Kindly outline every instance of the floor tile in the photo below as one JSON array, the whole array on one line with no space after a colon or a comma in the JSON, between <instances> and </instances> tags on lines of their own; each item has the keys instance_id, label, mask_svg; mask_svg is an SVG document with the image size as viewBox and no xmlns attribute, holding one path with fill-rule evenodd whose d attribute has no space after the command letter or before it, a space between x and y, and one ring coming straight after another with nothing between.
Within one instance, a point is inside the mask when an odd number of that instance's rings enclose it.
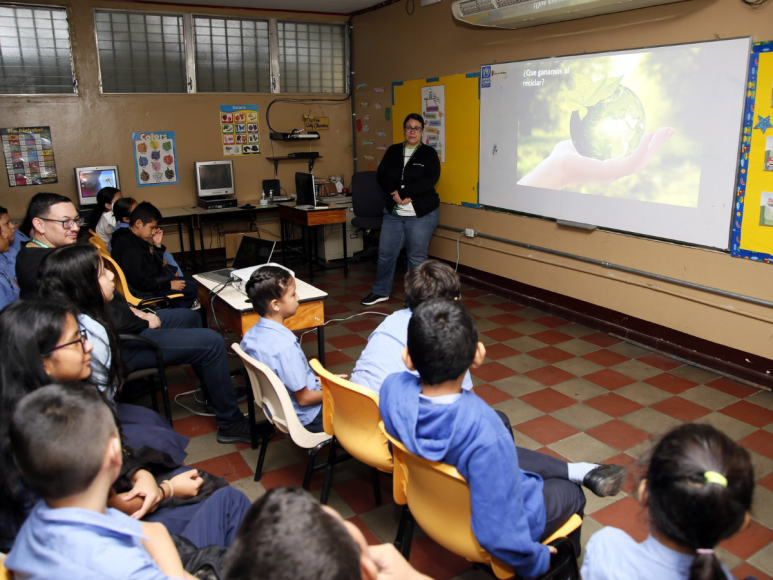
<instances>
[{"instance_id":1,"label":"floor tile","mask_svg":"<svg viewBox=\"0 0 773 580\"><path fill-rule=\"evenodd\" d=\"M539 310L531 307L527 307L519 311L519 316L527 320L531 321L545 316L545 312Z\"/></svg>"},{"instance_id":2,"label":"floor tile","mask_svg":"<svg viewBox=\"0 0 773 580\"><path fill-rule=\"evenodd\" d=\"M380 506L359 516L365 524L375 535L381 543L386 543L393 542L395 539L403 507L393 502Z\"/></svg>"},{"instance_id":3,"label":"floor tile","mask_svg":"<svg viewBox=\"0 0 773 580\"><path fill-rule=\"evenodd\" d=\"M507 378L492 382L491 384L501 390L515 397L525 395L545 388L544 385L524 375L519 374Z\"/></svg>"},{"instance_id":4,"label":"floor tile","mask_svg":"<svg viewBox=\"0 0 773 580\"><path fill-rule=\"evenodd\" d=\"M734 578L740 578L742 579L751 576L759 580L773 580L773 576L766 574L759 569L751 565L747 561L737 567L731 570Z\"/></svg>"},{"instance_id":5,"label":"floor tile","mask_svg":"<svg viewBox=\"0 0 773 580\"><path fill-rule=\"evenodd\" d=\"M759 390L747 399L750 402L766 408L767 409L773 410L773 392L763 390Z\"/></svg>"},{"instance_id":6,"label":"floor tile","mask_svg":"<svg viewBox=\"0 0 773 580\"><path fill-rule=\"evenodd\" d=\"M696 420L695 422L709 424L726 434L727 436L736 441L754 432L756 429L755 427L746 423L732 418L728 416L717 412L714 412Z\"/></svg>"},{"instance_id":7,"label":"floor tile","mask_svg":"<svg viewBox=\"0 0 773 580\"><path fill-rule=\"evenodd\" d=\"M567 458L554 451L548 447L543 447L536 450L537 451L544 454L549 455L564 462L568 462Z\"/></svg>"},{"instance_id":8,"label":"floor tile","mask_svg":"<svg viewBox=\"0 0 773 580\"><path fill-rule=\"evenodd\" d=\"M619 343L623 341L612 337L604 333L598 332L581 337L582 340L590 343L602 348L606 348Z\"/></svg>"},{"instance_id":9,"label":"floor tile","mask_svg":"<svg viewBox=\"0 0 773 580\"><path fill-rule=\"evenodd\" d=\"M676 375L700 384L704 384L717 379L718 375L707 370L687 364L677 368L669 372Z\"/></svg>"},{"instance_id":10,"label":"floor tile","mask_svg":"<svg viewBox=\"0 0 773 580\"><path fill-rule=\"evenodd\" d=\"M368 341L355 334L348 334L343 336L331 337L325 337L327 341L338 349L342 349L359 345L365 345Z\"/></svg>"},{"instance_id":11,"label":"floor tile","mask_svg":"<svg viewBox=\"0 0 773 580\"><path fill-rule=\"evenodd\" d=\"M505 312L513 312L522 310L526 307L514 302L508 301L504 301L493 304L496 308Z\"/></svg>"},{"instance_id":12,"label":"floor tile","mask_svg":"<svg viewBox=\"0 0 773 580\"><path fill-rule=\"evenodd\" d=\"M756 452L769 458L773 459L773 434L763 430L758 430L738 441L739 444L748 449Z\"/></svg>"},{"instance_id":13,"label":"floor tile","mask_svg":"<svg viewBox=\"0 0 773 580\"><path fill-rule=\"evenodd\" d=\"M668 371L683 366L683 363L657 353L652 353L637 359L649 365L660 369L663 371Z\"/></svg>"},{"instance_id":14,"label":"floor tile","mask_svg":"<svg viewBox=\"0 0 773 580\"><path fill-rule=\"evenodd\" d=\"M548 415L545 415L534 419L514 425L514 429L523 433L529 437L544 445L549 445L556 442L571 436L577 434L577 430Z\"/></svg>"},{"instance_id":15,"label":"floor tile","mask_svg":"<svg viewBox=\"0 0 773 580\"><path fill-rule=\"evenodd\" d=\"M607 507L593 513L593 518L603 525L608 526L612 526L621 529L630 535L636 542L641 542L645 540L649 534L649 524L646 510L640 506L636 500L629 496Z\"/></svg>"},{"instance_id":16,"label":"floor tile","mask_svg":"<svg viewBox=\"0 0 773 580\"><path fill-rule=\"evenodd\" d=\"M379 326L380 320L367 318L365 319L357 320L352 322L344 323L344 326L353 332L360 332L368 330L373 330Z\"/></svg>"},{"instance_id":17,"label":"floor tile","mask_svg":"<svg viewBox=\"0 0 773 580\"><path fill-rule=\"evenodd\" d=\"M644 431L619 420L614 420L605 424L586 430L585 433L614 448L620 451L624 451L651 439L651 435Z\"/></svg>"},{"instance_id":18,"label":"floor tile","mask_svg":"<svg viewBox=\"0 0 773 580\"><path fill-rule=\"evenodd\" d=\"M234 452L237 450L235 445L226 445L218 443L214 433L191 438L186 450L188 454L185 460L186 465L212 458L217 456Z\"/></svg>"},{"instance_id":19,"label":"floor tile","mask_svg":"<svg viewBox=\"0 0 773 580\"><path fill-rule=\"evenodd\" d=\"M773 545L768 545L757 553L748 559L748 563L764 572L765 574L773 576Z\"/></svg>"},{"instance_id":20,"label":"floor tile","mask_svg":"<svg viewBox=\"0 0 773 580\"><path fill-rule=\"evenodd\" d=\"M583 376L584 379L589 381L610 391L622 388L635 382L633 379L608 368Z\"/></svg>"},{"instance_id":21,"label":"floor tile","mask_svg":"<svg viewBox=\"0 0 773 580\"><path fill-rule=\"evenodd\" d=\"M519 338L524 335L511 329L506 327L499 327L494 329L481 332L485 335L499 342L503 342L514 339Z\"/></svg>"},{"instance_id":22,"label":"floor tile","mask_svg":"<svg viewBox=\"0 0 773 580\"><path fill-rule=\"evenodd\" d=\"M612 367L612 369L636 380L637 381L641 381L652 377L661 374L661 370L647 364L638 359L632 359Z\"/></svg>"},{"instance_id":23,"label":"floor tile","mask_svg":"<svg viewBox=\"0 0 773 580\"><path fill-rule=\"evenodd\" d=\"M526 354L522 354L498 360L498 363L504 365L513 370L519 373L523 373L546 366L545 363Z\"/></svg>"},{"instance_id":24,"label":"floor tile","mask_svg":"<svg viewBox=\"0 0 773 580\"><path fill-rule=\"evenodd\" d=\"M737 398L702 384L694 388L684 392L679 395L683 398L715 411L721 409L739 400Z\"/></svg>"},{"instance_id":25,"label":"floor tile","mask_svg":"<svg viewBox=\"0 0 773 580\"><path fill-rule=\"evenodd\" d=\"M575 357L567 360L554 363L554 365L579 377L593 373L603 369L604 367L585 359L581 357Z\"/></svg>"},{"instance_id":26,"label":"floor tile","mask_svg":"<svg viewBox=\"0 0 773 580\"><path fill-rule=\"evenodd\" d=\"M544 415L542 411L517 398L513 398L494 405L493 408L506 414L510 421L511 425L516 425Z\"/></svg>"},{"instance_id":27,"label":"floor tile","mask_svg":"<svg viewBox=\"0 0 773 580\"><path fill-rule=\"evenodd\" d=\"M260 482L255 482L252 475L249 476L232 482L231 481L230 486L243 492L247 497L253 503L262 497L267 492Z\"/></svg>"},{"instance_id":28,"label":"floor tile","mask_svg":"<svg viewBox=\"0 0 773 580\"><path fill-rule=\"evenodd\" d=\"M331 486L354 513L358 515L376 508L375 495L372 482L372 474L367 477L353 479ZM379 480L383 505L394 502L392 492L392 478L386 474L379 474Z\"/></svg>"},{"instance_id":29,"label":"floor tile","mask_svg":"<svg viewBox=\"0 0 773 580\"><path fill-rule=\"evenodd\" d=\"M291 465L300 464L306 465L307 455L288 438L283 440L271 440L267 449L263 467L263 473ZM254 470L256 469L260 450L260 444L257 449L253 450L249 448L240 451L241 455L249 466Z\"/></svg>"},{"instance_id":30,"label":"floor tile","mask_svg":"<svg viewBox=\"0 0 773 580\"><path fill-rule=\"evenodd\" d=\"M571 323L564 319L554 316L550 315L534 319L534 321L545 326L549 328L556 328L568 325Z\"/></svg>"},{"instance_id":31,"label":"floor tile","mask_svg":"<svg viewBox=\"0 0 773 580\"><path fill-rule=\"evenodd\" d=\"M336 366L351 362L353 364L355 363L351 358L339 350L334 350L336 351L326 352L325 357L325 367L329 370ZM316 353L311 357L312 358L316 358Z\"/></svg>"},{"instance_id":32,"label":"floor tile","mask_svg":"<svg viewBox=\"0 0 773 580\"><path fill-rule=\"evenodd\" d=\"M575 323L570 323L569 325L561 327L561 332L565 333L577 338L588 335L594 333L594 331L585 326Z\"/></svg>"},{"instance_id":33,"label":"floor tile","mask_svg":"<svg viewBox=\"0 0 773 580\"><path fill-rule=\"evenodd\" d=\"M469 299L463 297L462 303L468 311L472 311L478 308L485 306L483 303L471 298ZM483 317L479 312L478 315ZM497 312L492 313L496 314Z\"/></svg>"},{"instance_id":34,"label":"floor tile","mask_svg":"<svg viewBox=\"0 0 773 580\"><path fill-rule=\"evenodd\" d=\"M761 525L754 521L751 521L746 529L737 533L730 538L720 543L721 547L743 560L747 559L767 545L773 542L773 531Z\"/></svg>"},{"instance_id":35,"label":"floor tile","mask_svg":"<svg viewBox=\"0 0 773 580\"><path fill-rule=\"evenodd\" d=\"M428 537L414 539L411 546L410 561L415 569L435 580L449 580L454 577L469 571L472 567L471 563L465 559L450 552Z\"/></svg>"},{"instance_id":36,"label":"floor tile","mask_svg":"<svg viewBox=\"0 0 773 580\"><path fill-rule=\"evenodd\" d=\"M642 408L642 405L615 393L607 393L600 396L585 401L585 404L611 417L618 418Z\"/></svg>"},{"instance_id":37,"label":"floor tile","mask_svg":"<svg viewBox=\"0 0 773 580\"><path fill-rule=\"evenodd\" d=\"M773 492L773 473L771 473L757 480L756 483L761 486ZM755 476L759 476L758 475L755 469Z\"/></svg>"},{"instance_id":38,"label":"floor tile","mask_svg":"<svg viewBox=\"0 0 773 580\"><path fill-rule=\"evenodd\" d=\"M513 396L489 384L484 384L473 388L473 391L488 404L491 406L513 398Z\"/></svg>"},{"instance_id":39,"label":"floor tile","mask_svg":"<svg viewBox=\"0 0 773 580\"><path fill-rule=\"evenodd\" d=\"M581 338L576 338L569 341L557 345L558 348L576 356L578 356L599 350L600 347L588 342L583 341Z\"/></svg>"},{"instance_id":40,"label":"floor tile","mask_svg":"<svg viewBox=\"0 0 773 580\"><path fill-rule=\"evenodd\" d=\"M557 330L552 329L532 334L531 338L538 340L548 345L556 345L573 339L574 338Z\"/></svg>"},{"instance_id":41,"label":"floor tile","mask_svg":"<svg viewBox=\"0 0 773 580\"><path fill-rule=\"evenodd\" d=\"M644 382L651 385L673 394L678 394L688 390L696 386L696 383L669 373L663 373L645 380Z\"/></svg>"},{"instance_id":42,"label":"floor tile","mask_svg":"<svg viewBox=\"0 0 773 580\"><path fill-rule=\"evenodd\" d=\"M180 419L174 421L174 428L176 432L191 438L210 433L214 433L218 430L217 423L214 417L201 417L196 415Z\"/></svg>"},{"instance_id":43,"label":"floor tile","mask_svg":"<svg viewBox=\"0 0 773 580\"><path fill-rule=\"evenodd\" d=\"M498 362L491 362L482 365L475 369L471 369L470 373L488 382L496 381L516 374L517 372Z\"/></svg>"},{"instance_id":44,"label":"floor tile","mask_svg":"<svg viewBox=\"0 0 773 580\"><path fill-rule=\"evenodd\" d=\"M744 398L755 394L759 392L759 390L749 386L725 377L721 377L705 384L710 387L739 398Z\"/></svg>"},{"instance_id":45,"label":"floor tile","mask_svg":"<svg viewBox=\"0 0 773 580\"><path fill-rule=\"evenodd\" d=\"M500 360L500 359L518 355L520 352L510 347L500 343L498 343L486 348L486 355L489 359L494 360Z\"/></svg>"},{"instance_id":46,"label":"floor tile","mask_svg":"<svg viewBox=\"0 0 773 580\"><path fill-rule=\"evenodd\" d=\"M575 377L569 373L553 366L546 366L534 370L523 373L528 377L533 379L547 386L554 386L562 382L574 379Z\"/></svg>"},{"instance_id":47,"label":"floor tile","mask_svg":"<svg viewBox=\"0 0 773 580\"><path fill-rule=\"evenodd\" d=\"M481 304L479 302L479 306L473 308L468 306L468 310L475 315L483 319L487 319L495 317L503 313L498 309L493 306ZM489 320L495 324L501 325L501 323L497 320Z\"/></svg>"},{"instance_id":48,"label":"floor tile","mask_svg":"<svg viewBox=\"0 0 773 580\"><path fill-rule=\"evenodd\" d=\"M605 349L582 355L582 357L595 363L605 367L611 367L622 363L629 359L623 355Z\"/></svg>"},{"instance_id":49,"label":"floor tile","mask_svg":"<svg viewBox=\"0 0 773 580\"><path fill-rule=\"evenodd\" d=\"M607 393L608 391L582 378L575 378L552 387L562 393L579 401L583 401Z\"/></svg>"},{"instance_id":50,"label":"floor tile","mask_svg":"<svg viewBox=\"0 0 773 580\"><path fill-rule=\"evenodd\" d=\"M530 351L528 355L551 365L563 361L573 358L571 354L552 346L548 346L540 349Z\"/></svg>"},{"instance_id":51,"label":"floor tile","mask_svg":"<svg viewBox=\"0 0 773 580\"><path fill-rule=\"evenodd\" d=\"M576 404L572 406L563 408L557 411L550 413L553 417L581 431L603 424L611 420L612 417L598 410L583 404Z\"/></svg>"},{"instance_id":52,"label":"floor tile","mask_svg":"<svg viewBox=\"0 0 773 580\"><path fill-rule=\"evenodd\" d=\"M712 412L707 408L677 396L675 396L651 405L651 408L684 422L692 422Z\"/></svg>"},{"instance_id":53,"label":"floor tile","mask_svg":"<svg viewBox=\"0 0 773 580\"><path fill-rule=\"evenodd\" d=\"M615 390L616 393L640 404L646 406L659 402L672 396L667 392L652 386L641 382L637 382L630 385Z\"/></svg>"},{"instance_id":54,"label":"floor tile","mask_svg":"<svg viewBox=\"0 0 773 580\"><path fill-rule=\"evenodd\" d=\"M474 298L486 295L487 293L478 289L472 288L471 289L463 290L461 294L462 294L463 298Z\"/></svg>"},{"instance_id":55,"label":"floor tile","mask_svg":"<svg viewBox=\"0 0 773 580\"><path fill-rule=\"evenodd\" d=\"M523 353L527 353L534 350L540 349L545 347L545 343L544 343L529 336L525 336L521 336L516 338L503 341L504 344Z\"/></svg>"},{"instance_id":56,"label":"floor tile","mask_svg":"<svg viewBox=\"0 0 773 580\"><path fill-rule=\"evenodd\" d=\"M553 443L548 446L572 462L600 462L618 453L614 448L585 433L578 433L569 437Z\"/></svg>"},{"instance_id":57,"label":"floor tile","mask_svg":"<svg viewBox=\"0 0 773 580\"><path fill-rule=\"evenodd\" d=\"M551 413L577 404L576 400L550 388L546 388L520 397L521 400L546 413Z\"/></svg>"},{"instance_id":58,"label":"floor tile","mask_svg":"<svg viewBox=\"0 0 773 580\"><path fill-rule=\"evenodd\" d=\"M488 319L502 326L509 326L514 325L525 322L525 319L511 313L500 313L492 316L488 317Z\"/></svg>"},{"instance_id":59,"label":"floor tile","mask_svg":"<svg viewBox=\"0 0 773 580\"><path fill-rule=\"evenodd\" d=\"M635 427L656 436L662 435L681 424L681 422L669 416L650 408L646 407L625 416L621 420Z\"/></svg>"},{"instance_id":60,"label":"floor tile","mask_svg":"<svg viewBox=\"0 0 773 580\"><path fill-rule=\"evenodd\" d=\"M226 479L229 483L247 477L252 476L254 473L250 466L249 467L239 452L233 452L228 454L198 462L188 465L191 467L209 472L213 475Z\"/></svg>"},{"instance_id":61,"label":"floor tile","mask_svg":"<svg viewBox=\"0 0 773 580\"><path fill-rule=\"evenodd\" d=\"M511 325L509 326L513 329L525 335L530 335L538 333L547 330L547 328L541 325L530 320L528 320L523 322Z\"/></svg>"},{"instance_id":62,"label":"floor tile","mask_svg":"<svg viewBox=\"0 0 773 580\"><path fill-rule=\"evenodd\" d=\"M719 412L757 427L763 427L773 422L773 411L752 403L748 400L742 400L720 410Z\"/></svg>"},{"instance_id":63,"label":"floor tile","mask_svg":"<svg viewBox=\"0 0 773 580\"><path fill-rule=\"evenodd\" d=\"M608 347L608 350L622 355L629 359L634 359L650 353L651 351L631 343L625 342L622 342Z\"/></svg>"}]
</instances>

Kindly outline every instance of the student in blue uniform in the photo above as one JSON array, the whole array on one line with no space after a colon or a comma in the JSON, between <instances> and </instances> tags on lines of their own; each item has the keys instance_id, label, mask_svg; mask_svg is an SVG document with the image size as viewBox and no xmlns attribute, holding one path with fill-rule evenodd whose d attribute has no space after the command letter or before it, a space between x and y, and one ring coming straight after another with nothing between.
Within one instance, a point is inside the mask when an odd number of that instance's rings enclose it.
<instances>
[{"instance_id":1,"label":"student in blue uniform","mask_svg":"<svg viewBox=\"0 0 773 580\"><path fill-rule=\"evenodd\" d=\"M19 299L19 287L15 280L15 258L20 246L22 236L17 234L9 216L7 209L0 207L0 311L2 311L5 307Z\"/></svg>"},{"instance_id":2,"label":"student in blue uniform","mask_svg":"<svg viewBox=\"0 0 773 580\"><path fill-rule=\"evenodd\" d=\"M471 391L463 391L461 387L465 370L481 365L485 357L485 346L478 341L473 318L458 301L431 300L419 305L410 320L404 361L409 370L418 370L419 378L408 372L392 374L384 381L380 396L380 409L387 431L417 456L455 466L469 484L472 510L471 527L480 545L495 557L511 566L522 576L533 577L548 571L552 549L540 543L576 513L582 515L585 503L581 483L600 496L617 495L625 481L626 469L620 466L602 466L584 463L568 464L545 454L516 448L511 437L492 408ZM579 551L579 529L570 535Z\"/></svg>"},{"instance_id":3,"label":"student in blue uniform","mask_svg":"<svg viewBox=\"0 0 773 580\"><path fill-rule=\"evenodd\" d=\"M460 298L461 286L459 278L452 268L446 264L437 260L427 260L407 272L405 276L406 304L407 308L395 312L387 317L373 332L369 337L367 346L361 354L351 375L351 382L367 387L378 394L384 380L388 375L407 370L401 356L407 344L408 325L413 311L424 301L435 298L456 299ZM471 390L473 385L470 373L466 371L462 385L463 390Z\"/></svg>"},{"instance_id":4,"label":"student in blue uniform","mask_svg":"<svg viewBox=\"0 0 773 580\"><path fill-rule=\"evenodd\" d=\"M583 580L610 580L620 578L635 580L732 580L732 575L715 555L715 546L749 525L755 478L749 453L711 425L685 424L666 434L654 449L646 476L640 483L638 495L640 504L649 510L650 535L644 542L638 543L622 530L607 526L592 536L587 545L582 570Z\"/></svg>"},{"instance_id":5,"label":"student in blue uniform","mask_svg":"<svg viewBox=\"0 0 773 580\"><path fill-rule=\"evenodd\" d=\"M322 391L317 379L308 362L295 335L283 325L284 321L294 315L299 305L294 276L290 270L277 265L266 265L254 271L246 285L246 290L255 311L262 317L245 335L240 346L247 354L266 365L278 376L290 393L294 408L300 421L308 431L322 432Z\"/></svg>"}]
</instances>

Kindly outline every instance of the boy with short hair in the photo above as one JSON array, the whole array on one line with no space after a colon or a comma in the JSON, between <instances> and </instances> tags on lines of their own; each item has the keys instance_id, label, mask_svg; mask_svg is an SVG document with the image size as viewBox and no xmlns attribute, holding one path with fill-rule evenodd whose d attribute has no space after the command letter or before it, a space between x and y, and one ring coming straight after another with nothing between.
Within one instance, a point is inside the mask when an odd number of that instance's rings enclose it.
<instances>
[{"instance_id":1,"label":"boy with short hair","mask_svg":"<svg viewBox=\"0 0 773 580\"><path fill-rule=\"evenodd\" d=\"M298 488L278 487L270 490L256 502L245 517L237 537L228 554L223 572L226 580L315 580L322 578L334 580L430 580L410 566L391 544L368 546L362 533L353 523L345 521L333 508L322 506L306 492Z\"/></svg>"},{"instance_id":2,"label":"boy with short hair","mask_svg":"<svg viewBox=\"0 0 773 580\"><path fill-rule=\"evenodd\" d=\"M581 463L569 464L548 455L515 447L511 436L491 407L471 391L463 391L461 386L465 370L482 365L486 353L485 346L478 342L474 319L458 301L430 300L420 305L411 317L403 359L409 370L418 370L419 378L408 372L391 374L385 381L380 392L380 410L387 431L415 455L454 466L469 483L472 511L471 526L477 540L490 554L514 568L521 576L534 577L547 571L553 551L540 543L576 513L582 515L585 503L580 483L601 496L618 494L625 479L626 469L620 466ZM578 530L570 534L579 554L579 534Z\"/></svg>"},{"instance_id":3,"label":"boy with short hair","mask_svg":"<svg viewBox=\"0 0 773 580\"><path fill-rule=\"evenodd\" d=\"M148 202L140 202L132 212L129 219L129 229L123 228L115 230L111 241L112 256L121 268L131 289L140 297L154 297L182 293L184 296L175 300L175 306L198 308L197 293L197 285L194 279L178 278L173 270L169 268L164 258L166 247L162 244L163 230L157 226L162 217L160 211Z\"/></svg>"},{"instance_id":4,"label":"boy with short hair","mask_svg":"<svg viewBox=\"0 0 773 580\"><path fill-rule=\"evenodd\" d=\"M121 469L122 456L120 439L112 412L93 385L82 384L50 385L30 393L21 400L12 417L9 433L14 456L31 490L41 497L20 530L5 566L19 577L34 579L65 577L84 579L124 578L139 579L194 578L185 572L170 535L162 524L141 522L107 506L108 494Z\"/></svg>"},{"instance_id":5,"label":"boy with short hair","mask_svg":"<svg viewBox=\"0 0 773 580\"><path fill-rule=\"evenodd\" d=\"M436 298L456 300L460 297L461 283L456 273L450 266L432 258L409 270L405 275L406 309L397 311L387 317L373 332L369 337L367 346L361 354L351 375L351 382L367 387L378 394L384 379L390 374L407 370L401 358L407 342L408 325L413 312L422 302ZM469 372L466 372L462 386L464 390L472 390L473 384Z\"/></svg>"},{"instance_id":6,"label":"boy with short hair","mask_svg":"<svg viewBox=\"0 0 773 580\"><path fill-rule=\"evenodd\" d=\"M290 393L293 406L302 425L311 432L322 432L322 391L315 374L310 367L296 336L284 326L284 321L295 314L299 304L293 272L279 265L268 264L255 269L246 285L246 291L255 311L261 318L244 336L240 346L249 355L269 367L283 383Z\"/></svg>"}]
</instances>

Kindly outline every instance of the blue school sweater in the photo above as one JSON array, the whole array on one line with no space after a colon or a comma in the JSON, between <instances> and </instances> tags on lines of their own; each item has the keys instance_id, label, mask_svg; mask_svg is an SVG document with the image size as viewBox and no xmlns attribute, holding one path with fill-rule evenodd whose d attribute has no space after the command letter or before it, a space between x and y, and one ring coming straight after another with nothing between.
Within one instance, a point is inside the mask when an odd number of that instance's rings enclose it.
<instances>
[{"instance_id":1,"label":"blue school sweater","mask_svg":"<svg viewBox=\"0 0 773 580\"><path fill-rule=\"evenodd\" d=\"M436 405L420 398L421 389L420 380L408 372L389 375L380 390L380 410L387 432L400 441L414 454L432 461L453 465L469 483L472 510L471 525L478 543L492 555L511 566L522 576L531 577L547 572L550 561L549 549L539 542L544 530L546 517L542 493L543 482L540 476L520 470L512 437L492 408L471 391L463 391L460 398L452 404Z\"/></svg>"}]
</instances>

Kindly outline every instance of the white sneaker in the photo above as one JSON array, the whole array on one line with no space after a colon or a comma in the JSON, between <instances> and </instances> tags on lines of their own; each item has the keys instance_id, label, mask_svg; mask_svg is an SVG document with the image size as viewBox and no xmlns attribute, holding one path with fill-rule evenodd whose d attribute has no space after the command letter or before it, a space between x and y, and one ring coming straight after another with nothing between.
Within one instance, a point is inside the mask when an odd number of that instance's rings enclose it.
<instances>
[{"instance_id":1,"label":"white sneaker","mask_svg":"<svg viewBox=\"0 0 773 580\"><path fill-rule=\"evenodd\" d=\"M198 297L192 305L191 305L190 309L195 311L200 309L201 307L201 305L199 300Z\"/></svg>"}]
</instances>

